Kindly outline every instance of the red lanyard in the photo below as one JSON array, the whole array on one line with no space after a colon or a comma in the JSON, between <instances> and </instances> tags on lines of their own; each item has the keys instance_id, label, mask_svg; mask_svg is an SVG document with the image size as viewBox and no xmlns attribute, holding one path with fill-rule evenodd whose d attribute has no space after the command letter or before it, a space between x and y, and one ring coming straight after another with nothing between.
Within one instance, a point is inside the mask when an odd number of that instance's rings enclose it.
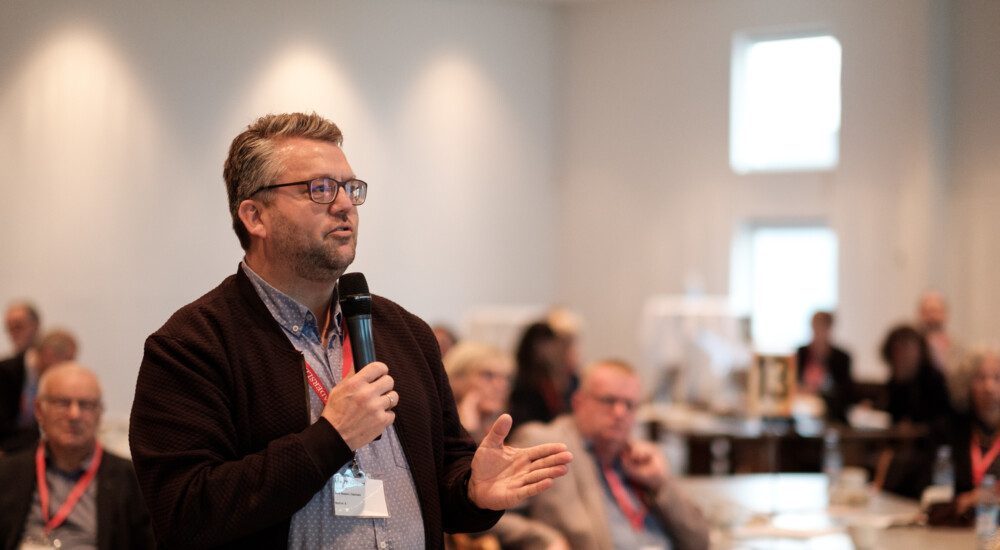
<instances>
[{"instance_id":1,"label":"red lanyard","mask_svg":"<svg viewBox=\"0 0 1000 550\"><path fill-rule=\"evenodd\" d=\"M45 474L44 441L39 446L36 455L36 473L43 519L46 524L44 530L47 533L62 524L72 511L95 477L101 461L103 451L100 441L96 443L91 464L83 475L77 482L69 494L65 502L61 506L54 517L49 518L49 501L50 497Z\"/></svg>"},{"instance_id":2,"label":"red lanyard","mask_svg":"<svg viewBox=\"0 0 1000 550\"><path fill-rule=\"evenodd\" d=\"M997 437L993 444L984 457L979 442L979 438L977 433L973 431L970 449L974 486L978 487L990 466L995 460L1000 452L1000 437Z\"/></svg>"},{"instance_id":3,"label":"red lanyard","mask_svg":"<svg viewBox=\"0 0 1000 550\"><path fill-rule=\"evenodd\" d=\"M307 380L309 384L325 406L328 399L328 392L313 369L308 362L304 360ZM342 380L346 379L353 369L353 358L350 345L349 337L346 331L343 331L344 337L342 348L343 359L342 360Z\"/></svg>"},{"instance_id":4,"label":"red lanyard","mask_svg":"<svg viewBox=\"0 0 1000 550\"><path fill-rule=\"evenodd\" d=\"M617 503L632 526L634 530L641 531L647 511L645 507L641 502L633 503L633 501L620 477L610 464L603 464L601 467L605 478Z\"/></svg>"}]
</instances>

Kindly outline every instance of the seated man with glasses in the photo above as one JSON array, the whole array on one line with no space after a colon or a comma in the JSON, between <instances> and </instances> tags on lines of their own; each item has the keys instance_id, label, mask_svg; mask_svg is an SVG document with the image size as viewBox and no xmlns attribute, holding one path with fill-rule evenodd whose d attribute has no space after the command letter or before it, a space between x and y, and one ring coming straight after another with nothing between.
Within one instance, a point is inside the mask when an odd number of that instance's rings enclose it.
<instances>
[{"instance_id":1,"label":"seated man with glasses","mask_svg":"<svg viewBox=\"0 0 1000 550\"><path fill-rule=\"evenodd\" d=\"M130 461L104 450L96 436L103 408L100 386L94 374L76 363L64 362L48 368L40 378L33 410L43 437L36 448L0 457L0 549L73 548L95 548L99 550L137 550L154 548L152 529Z\"/></svg>"},{"instance_id":2,"label":"seated man with glasses","mask_svg":"<svg viewBox=\"0 0 1000 550\"><path fill-rule=\"evenodd\" d=\"M511 445L529 445L552 441L562 441L574 455L574 464L567 476L557 479L549 490L528 500L524 514L561 530L574 550L641 549L706 550L709 544L708 526L703 514L670 477L666 460L655 444L630 438L641 393L640 379L628 364L615 360L605 360L593 364L585 370L578 389L572 398L572 414L560 416L548 424L527 423L511 436Z\"/></svg>"}]
</instances>

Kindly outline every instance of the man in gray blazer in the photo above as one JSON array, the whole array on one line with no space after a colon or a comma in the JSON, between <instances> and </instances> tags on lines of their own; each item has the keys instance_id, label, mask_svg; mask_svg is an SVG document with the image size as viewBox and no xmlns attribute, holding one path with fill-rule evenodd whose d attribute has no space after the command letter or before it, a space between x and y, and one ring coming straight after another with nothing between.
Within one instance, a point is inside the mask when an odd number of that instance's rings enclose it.
<instances>
[{"instance_id":1,"label":"man in gray blazer","mask_svg":"<svg viewBox=\"0 0 1000 550\"><path fill-rule=\"evenodd\" d=\"M706 550L709 545L708 525L702 512L681 490L671 476L664 456L653 443L630 439L641 392L640 382L633 368L620 361L608 360L594 363L584 373L578 390L572 398L573 414L561 416L547 424L529 423L520 428L511 438L514 445L534 445L543 442L563 442L574 455L574 463L567 476L557 479L549 491L528 499L525 513L562 531L575 550L641 549Z\"/></svg>"}]
</instances>

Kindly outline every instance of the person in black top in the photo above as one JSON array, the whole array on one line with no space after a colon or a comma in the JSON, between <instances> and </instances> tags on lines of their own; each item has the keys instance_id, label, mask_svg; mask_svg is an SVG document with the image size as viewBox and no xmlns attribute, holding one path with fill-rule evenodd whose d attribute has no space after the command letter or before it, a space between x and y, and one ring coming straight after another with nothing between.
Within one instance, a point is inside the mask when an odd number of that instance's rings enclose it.
<instances>
[{"instance_id":1,"label":"person in black top","mask_svg":"<svg viewBox=\"0 0 1000 550\"><path fill-rule=\"evenodd\" d=\"M16 302L9 306L5 315L5 328L13 346L14 355L0 361L0 452L6 451L5 441L17 433L19 417L25 406L31 407L31 402L25 402L22 396L28 365L32 364L36 354L33 348L40 333L40 320L37 308L26 302Z\"/></svg>"},{"instance_id":2,"label":"person in black top","mask_svg":"<svg viewBox=\"0 0 1000 550\"><path fill-rule=\"evenodd\" d=\"M513 387L509 399L509 411L513 419L513 427L532 421L548 422L569 409L565 392L558 382L557 372L560 366L562 347L556 332L545 322L537 322L528 326L523 333L516 352L516 373Z\"/></svg>"},{"instance_id":3,"label":"person in black top","mask_svg":"<svg viewBox=\"0 0 1000 550\"><path fill-rule=\"evenodd\" d=\"M926 465L933 463L936 448L924 434L944 433L953 414L945 378L933 365L926 342L914 326L902 325L892 329L884 341L881 352L883 358L890 369L890 379L886 385L882 404L891 416L894 429L910 436L899 438L896 444L885 449L879 461L874 484L886 490L917 499L930 481Z\"/></svg>"},{"instance_id":4,"label":"person in black top","mask_svg":"<svg viewBox=\"0 0 1000 550\"><path fill-rule=\"evenodd\" d=\"M812 321L813 339L808 345L798 348L797 353L798 377L799 391L821 397L826 405L825 417L829 420L847 424L847 410L855 401L853 382L851 371L851 356L845 351L831 343L831 330L835 319L831 313L822 311L814 314Z\"/></svg>"},{"instance_id":5,"label":"person in black top","mask_svg":"<svg viewBox=\"0 0 1000 550\"><path fill-rule=\"evenodd\" d=\"M894 424L905 422L933 424L947 418L952 412L945 379L933 365L926 341L914 327L903 325L893 328L886 338L881 350L882 357L890 369L890 379L886 387L886 406Z\"/></svg>"}]
</instances>

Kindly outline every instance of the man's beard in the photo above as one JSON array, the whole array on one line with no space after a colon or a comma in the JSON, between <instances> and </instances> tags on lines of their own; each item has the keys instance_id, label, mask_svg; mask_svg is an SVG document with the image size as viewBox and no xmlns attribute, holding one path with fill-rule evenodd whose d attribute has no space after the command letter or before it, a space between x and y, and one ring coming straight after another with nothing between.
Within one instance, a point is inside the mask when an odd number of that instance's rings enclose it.
<instances>
[{"instance_id":1,"label":"man's beard","mask_svg":"<svg viewBox=\"0 0 1000 550\"><path fill-rule=\"evenodd\" d=\"M317 282L327 282L336 281L353 261L354 257L353 248L349 257L341 255L321 245L311 245L306 248L292 251L288 258L292 263L293 271L300 277L307 280Z\"/></svg>"},{"instance_id":2,"label":"man's beard","mask_svg":"<svg viewBox=\"0 0 1000 550\"><path fill-rule=\"evenodd\" d=\"M308 281L319 282L333 282L337 280L354 260L356 245L351 247L349 254L342 254L331 248L325 240L319 243L306 242L304 234L300 233L285 219L278 216L275 220L274 232L277 248L282 251L283 259L289 263L297 276ZM351 238L356 240L356 232Z\"/></svg>"}]
</instances>

